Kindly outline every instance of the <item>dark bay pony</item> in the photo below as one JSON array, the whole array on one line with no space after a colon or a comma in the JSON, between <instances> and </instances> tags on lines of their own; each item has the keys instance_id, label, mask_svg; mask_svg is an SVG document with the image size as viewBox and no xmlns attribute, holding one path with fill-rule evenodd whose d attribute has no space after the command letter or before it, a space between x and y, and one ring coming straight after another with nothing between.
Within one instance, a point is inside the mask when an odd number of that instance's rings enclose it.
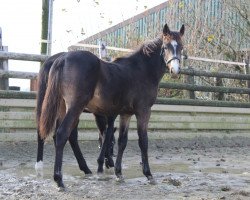
<instances>
[{"instance_id":1,"label":"dark bay pony","mask_svg":"<svg viewBox=\"0 0 250 200\"><path fill-rule=\"evenodd\" d=\"M61 52L50 57L44 62L39 72L38 79L38 88L37 99L36 114L37 122L39 122L41 114L42 105L47 87L48 78L51 67L55 60L61 56L65 54L65 52ZM79 168L87 174L88 174L92 173L88 167L79 147L78 141L78 137L77 124L76 126L72 131L69 138L69 142L71 146L79 165ZM44 145L44 141L40 136L39 131L37 131L38 135L37 140L38 144L37 149L37 161L35 167L38 173L42 173L43 167L43 157ZM102 116L94 114L96 123L99 130L99 143L100 147L102 146L104 134L108 127L107 126L107 117ZM114 134L112 134L112 140L110 148L110 151L105 152L105 164L107 168L113 167L114 166L113 161L111 156L113 155L114 138ZM55 134L53 137L55 143ZM113 128L114 132L113 133L115 132L116 128ZM86 110L83 112L87 112ZM57 125L58 127L58 123L56 123Z\"/></svg>"},{"instance_id":2,"label":"dark bay pony","mask_svg":"<svg viewBox=\"0 0 250 200\"><path fill-rule=\"evenodd\" d=\"M150 170L148 159L148 141L147 130L152 106L156 100L159 83L167 68L171 73L178 74L180 71L180 64L182 45L182 37L184 33L184 24L178 33L171 31L165 23L161 37L157 38L151 42L143 44L139 49L129 56L119 58L112 62L106 62L101 60L93 54L87 51L81 51L69 52L58 58L53 64L49 74L48 82L48 86L42 106L42 110L39 125L40 136L42 139L46 138L53 128L56 119L60 119L60 124L56 132L56 154L54 170L54 179L59 187L64 187L62 176L62 171L63 149L74 128L78 122L81 112L86 108L92 113L100 115L107 116L111 119L115 116L120 115L120 125L118 143L118 152L115 167L115 173L118 180L123 180L121 166L123 154L127 144L129 123L131 116L135 114L137 121L137 127L139 139L138 143L141 151L143 173L151 183L155 183ZM110 141L110 131L107 132L104 140Z\"/></svg>"}]
</instances>

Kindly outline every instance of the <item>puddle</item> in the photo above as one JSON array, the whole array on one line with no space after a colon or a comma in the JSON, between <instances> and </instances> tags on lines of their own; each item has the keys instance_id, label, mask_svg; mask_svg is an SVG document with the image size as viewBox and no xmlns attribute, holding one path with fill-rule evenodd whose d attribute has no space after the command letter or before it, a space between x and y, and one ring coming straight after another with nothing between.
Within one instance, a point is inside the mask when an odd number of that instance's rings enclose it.
<instances>
[{"instance_id":1,"label":"puddle","mask_svg":"<svg viewBox=\"0 0 250 200\"><path fill-rule=\"evenodd\" d=\"M59 192L53 180L53 171L54 155L49 154L53 151L53 144L46 145L44 168L42 177L37 177L34 167L35 162L35 154L24 154L17 148L26 149L24 148L36 149L36 143L21 143L14 147L5 143L0 143L0 199L56 199L69 200L86 198L87 199L171 199L223 199L250 199L250 158L250 151L249 147L229 148L183 149L172 149L170 152L168 149L151 147L149 160L152 173L157 183L156 185L150 185L143 173L140 163L140 156L138 156L138 143L129 142L123 162L123 174L126 180L122 183L117 183L113 170L106 171L105 175L100 175L96 173L97 166L96 159L99 152L98 149L91 148L97 144L85 142L81 149L88 149L85 153L86 160L93 173L93 176L86 176L80 171L70 148L65 148L63 167L63 179L66 186L66 192ZM240 156L244 151L244 157Z\"/></svg>"}]
</instances>

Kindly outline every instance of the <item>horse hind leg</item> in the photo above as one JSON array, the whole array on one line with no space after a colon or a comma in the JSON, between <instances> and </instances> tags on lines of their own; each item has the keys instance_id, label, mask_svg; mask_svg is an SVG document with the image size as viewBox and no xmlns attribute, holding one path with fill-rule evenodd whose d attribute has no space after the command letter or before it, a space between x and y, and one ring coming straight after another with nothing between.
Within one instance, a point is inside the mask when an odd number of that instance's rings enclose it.
<instances>
[{"instance_id":1,"label":"horse hind leg","mask_svg":"<svg viewBox=\"0 0 250 200\"><path fill-rule=\"evenodd\" d=\"M54 179L57 184L59 188L64 188L64 186L62 178L62 165L63 153L64 147L72 131L77 124L80 115L82 111L85 104L73 104L68 110L62 122L56 132L56 139L55 143L56 149L55 163L54 168Z\"/></svg>"},{"instance_id":2,"label":"horse hind leg","mask_svg":"<svg viewBox=\"0 0 250 200\"><path fill-rule=\"evenodd\" d=\"M37 151L37 160L35 166L36 173L37 177L41 177L39 176L43 177L43 157L44 145L44 141L45 140L41 139L39 132L37 132L37 144L38 142Z\"/></svg>"}]
</instances>

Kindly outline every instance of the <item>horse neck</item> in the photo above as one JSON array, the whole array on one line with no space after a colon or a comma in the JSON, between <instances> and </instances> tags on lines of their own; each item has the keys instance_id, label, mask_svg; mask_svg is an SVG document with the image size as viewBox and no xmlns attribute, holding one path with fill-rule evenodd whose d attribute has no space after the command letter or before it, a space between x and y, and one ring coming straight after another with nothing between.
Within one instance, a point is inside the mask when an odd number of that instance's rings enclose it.
<instances>
[{"instance_id":1,"label":"horse neck","mask_svg":"<svg viewBox=\"0 0 250 200\"><path fill-rule=\"evenodd\" d=\"M142 57L143 67L147 68L146 69L146 73L149 74L150 74L149 79L151 79L155 84L159 84L159 83L163 76L166 70L165 67L164 61L160 54L161 52L161 47L157 47L153 52L148 55L146 54L142 51L140 53Z\"/></svg>"}]
</instances>

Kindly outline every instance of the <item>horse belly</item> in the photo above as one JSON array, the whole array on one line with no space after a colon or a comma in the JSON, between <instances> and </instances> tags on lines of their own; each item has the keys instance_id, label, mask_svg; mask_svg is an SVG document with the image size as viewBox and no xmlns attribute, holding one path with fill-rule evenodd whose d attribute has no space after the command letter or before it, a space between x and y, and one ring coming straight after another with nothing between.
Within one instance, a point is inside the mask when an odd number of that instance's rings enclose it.
<instances>
[{"instance_id":1,"label":"horse belly","mask_svg":"<svg viewBox=\"0 0 250 200\"><path fill-rule=\"evenodd\" d=\"M101 95L99 88L95 88L97 89L95 90L93 98L90 100L86 107L90 112L97 114L103 114L105 115L112 110L112 108L111 108L106 104L108 103L105 103L104 99Z\"/></svg>"},{"instance_id":2,"label":"horse belly","mask_svg":"<svg viewBox=\"0 0 250 200\"><path fill-rule=\"evenodd\" d=\"M104 108L103 103L100 98L93 97L89 103L88 103L86 107L90 112L95 113L104 112L105 110L105 106Z\"/></svg>"}]
</instances>

